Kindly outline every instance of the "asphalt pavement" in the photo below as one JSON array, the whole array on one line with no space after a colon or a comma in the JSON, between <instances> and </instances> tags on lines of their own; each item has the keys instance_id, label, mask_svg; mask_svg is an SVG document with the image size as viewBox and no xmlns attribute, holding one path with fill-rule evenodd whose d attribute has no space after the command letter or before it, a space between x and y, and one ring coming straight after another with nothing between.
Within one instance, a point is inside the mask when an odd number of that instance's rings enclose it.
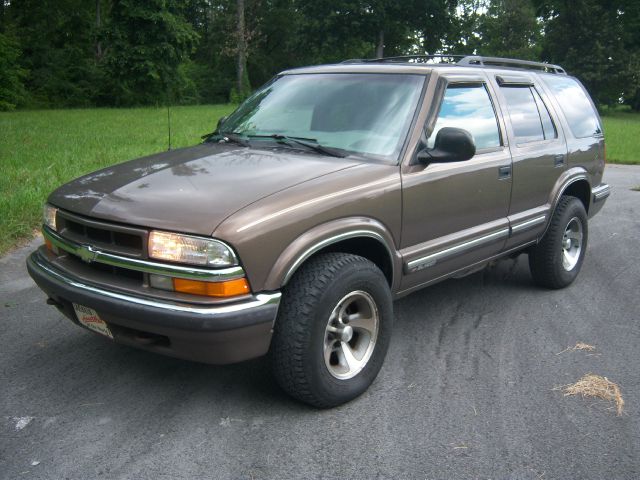
<instances>
[{"instance_id":1,"label":"asphalt pavement","mask_svg":"<svg viewBox=\"0 0 640 480\"><path fill-rule=\"evenodd\" d=\"M190 363L120 346L76 326L45 304L45 296L27 276L23 261L39 240L0 259L0 479L166 479L413 478L562 479L640 479L640 194L640 167L609 166L604 177L614 190L600 214L591 220L587 257L577 281L567 289L551 292L532 285L525 256L502 261L486 270L458 280L444 282L397 301L394 335L385 365L373 386L361 398L333 410L316 410L289 399L275 386L263 359L222 367ZM622 417L606 402L592 398L566 397L556 388L576 381L586 373L601 374L620 386L625 403ZM579 341L596 347L593 352L565 350Z\"/></svg>"}]
</instances>

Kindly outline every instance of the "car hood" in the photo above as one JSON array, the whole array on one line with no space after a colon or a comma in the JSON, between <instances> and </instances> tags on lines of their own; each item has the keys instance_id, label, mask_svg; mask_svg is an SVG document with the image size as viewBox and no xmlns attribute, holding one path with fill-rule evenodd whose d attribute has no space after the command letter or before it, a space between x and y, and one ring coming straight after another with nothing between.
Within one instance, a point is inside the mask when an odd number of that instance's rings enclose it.
<instances>
[{"instance_id":1,"label":"car hood","mask_svg":"<svg viewBox=\"0 0 640 480\"><path fill-rule=\"evenodd\" d=\"M326 157L287 148L255 149L225 144L203 144L196 146L157 154L112 166L84 176L65 184L50 195L49 201L52 205L82 215L127 224L205 235L210 235L225 218L250 204L274 193L315 178L362 163L345 158Z\"/></svg>"}]
</instances>

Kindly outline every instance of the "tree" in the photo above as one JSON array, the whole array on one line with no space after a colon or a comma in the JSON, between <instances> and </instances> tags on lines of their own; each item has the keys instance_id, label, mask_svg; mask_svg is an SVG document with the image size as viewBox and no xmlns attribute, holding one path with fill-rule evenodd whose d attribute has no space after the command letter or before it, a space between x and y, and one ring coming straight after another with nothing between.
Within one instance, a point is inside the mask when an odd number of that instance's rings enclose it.
<instances>
[{"instance_id":1,"label":"tree","mask_svg":"<svg viewBox=\"0 0 640 480\"><path fill-rule=\"evenodd\" d=\"M25 86L29 93L30 105L36 107L61 106L86 106L92 104L99 74L94 60L94 40L93 5L83 0L12 0L5 15L22 51L20 67L28 72L24 80Z\"/></svg>"},{"instance_id":2,"label":"tree","mask_svg":"<svg viewBox=\"0 0 640 480\"><path fill-rule=\"evenodd\" d=\"M193 52L198 36L192 27L186 21L183 15L184 3L178 0L113 0L109 21L105 26L108 49L104 57L104 66L107 77L104 102L119 105L161 104L175 99L185 87L187 79L179 67Z\"/></svg>"},{"instance_id":3,"label":"tree","mask_svg":"<svg viewBox=\"0 0 640 480\"><path fill-rule=\"evenodd\" d=\"M480 26L482 41L482 45L479 49L479 53L489 55L512 58L535 60L540 58L541 44L540 46L541 28L538 22L535 9L531 0L493 0L482 20Z\"/></svg>"},{"instance_id":4,"label":"tree","mask_svg":"<svg viewBox=\"0 0 640 480\"><path fill-rule=\"evenodd\" d=\"M16 40L4 34L0 33L0 110L11 110L25 101L26 93L23 83L26 72L19 66L20 49Z\"/></svg>"},{"instance_id":5,"label":"tree","mask_svg":"<svg viewBox=\"0 0 640 480\"><path fill-rule=\"evenodd\" d=\"M248 81L248 76L246 70L247 48L247 34L245 26L245 0L237 0L237 26L236 30L237 52L237 71L236 84L237 94L242 97L250 91L250 85Z\"/></svg>"},{"instance_id":6,"label":"tree","mask_svg":"<svg viewBox=\"0 0 640 480\"><path fill-rule=\"evenodd\" d=\"M585 84L597 104L613 105L619 103L626 90L636 91L637 73L631 70L629 60L632 55L627 38L624 4L629 2L602 2L594 0L546 0L538 2L539 10L545 24L542 55L545 60L561 64L571 73L579 77Z\"/></svg>"}]
</instances>

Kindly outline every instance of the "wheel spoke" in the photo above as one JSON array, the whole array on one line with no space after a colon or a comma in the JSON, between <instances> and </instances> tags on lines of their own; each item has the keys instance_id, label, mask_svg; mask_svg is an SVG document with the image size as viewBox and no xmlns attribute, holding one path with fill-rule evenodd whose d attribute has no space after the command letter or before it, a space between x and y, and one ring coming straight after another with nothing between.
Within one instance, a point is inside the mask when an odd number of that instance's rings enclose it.
<instances>
[{"instance_id":1,"label":"wheel spoke","mask_svg":"<svg viewBox=\"0 0 640 480\"><path fill-rule=\"evenodd\" d=\"M348 325L349 325L356 330L364 330L368 332L373 332L375 328L376 324L376 320L372 317L364 316L359 313L353 314L348 317Z\"/></svg>"},{"instance_id":2,"label":"wheel spoke","mask_svg":"<svg viewBox=\"0 0 640 480\"><path fill-rule=\"evenodd\" d=\"M341 342L340 347L342 355L342 359L343 359L345 363L345 367L347 367L350 372L360 369L360 361L356 359L351 348L347 342Z\"/></svg>"},{"instance_id":3,"label":"wheel spoke","mask_svg":"<svg viewBox=\"0 0 640 480\"><path fill-rule=\"evenodd\" d=\"M337 312L336 318L340 324L345 324L344 320L349 316L347 315L346 314L346 310L350 303L346 302L341 305L340 306Z\"/></svg>"},{"instance_id":4,"label":"wheel spoke","mask_svg":"<svg viewBox=\"0 0 640 480\"><path fill-rule=\"evenodd\" d=\"M332 341L326 342L328 341L325 341L324 352L324 357L326 365L330 364L331 355L334 350L333 343Z\"/></svg>"}]
</instances>

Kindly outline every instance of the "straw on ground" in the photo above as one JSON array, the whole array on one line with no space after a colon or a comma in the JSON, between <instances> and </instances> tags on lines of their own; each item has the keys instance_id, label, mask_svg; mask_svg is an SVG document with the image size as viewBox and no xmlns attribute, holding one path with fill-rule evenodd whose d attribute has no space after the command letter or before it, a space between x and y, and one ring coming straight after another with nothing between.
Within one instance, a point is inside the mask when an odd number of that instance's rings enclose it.
<instances>
[{"instance_id":1,"label":"straw on ground","mask_svg":"<svg viewBox=\"0 0 640 480\"><path fill-rule=\"evenodd\" d=\"M556 355L558 355L568 351L578 351L576 350L591 352L595 351L595 346L582 342L577 342L575 346L571 347L568 347L562 351L557 353Z\"/></svg>"},{"instance_id":2,"label":"straw on ground","mask_svg":"<svg viewBox=\"0 0 640 480\"><path fill-rule=\"evenodd\" d=\"M581 395L583 398L588 397L594 397L615 403L617 415L620 416L623 411L624 403L619 386L605 377L591 373L587 373L578 382L560 387L565 396Z\"/></svg>"}]
</instances>

